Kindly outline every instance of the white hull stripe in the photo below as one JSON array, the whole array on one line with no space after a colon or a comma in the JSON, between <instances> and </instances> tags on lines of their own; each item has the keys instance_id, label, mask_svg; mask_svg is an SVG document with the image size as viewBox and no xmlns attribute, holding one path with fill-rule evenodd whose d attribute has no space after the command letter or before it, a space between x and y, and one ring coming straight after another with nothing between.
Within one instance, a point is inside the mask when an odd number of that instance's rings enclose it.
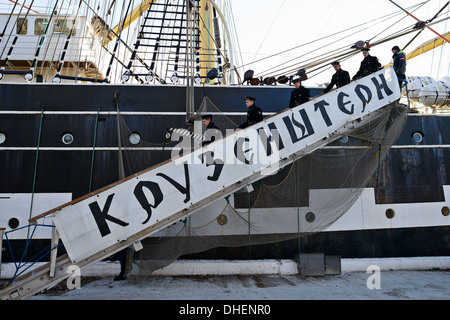
<instances>
[{"instance_id":1,"label":"white hull stripe","mask_svg":"<svg viewBox=\"0 0 450 320\"><path fill-rule=\"evenodd\" d=\"M445 149L450 148L450 145L406 145L402 146L392 146L391 149ZM92 151L93 147L40 147L39 150L42 151ZM0 151L37 151L37 147L0 147ZM162 147L136 147L134 148L122 148L122 150L145 151L162 151L164 149ZM327 146L323 149L345 149L349 150L354 149L366 149L371 147L363 146ZM96 147L95 150L98 151L118 151L118 147ZM166 147L164 150L168 151L175 150L180 150L182 147Z\"/></svg>"}]
</instances>

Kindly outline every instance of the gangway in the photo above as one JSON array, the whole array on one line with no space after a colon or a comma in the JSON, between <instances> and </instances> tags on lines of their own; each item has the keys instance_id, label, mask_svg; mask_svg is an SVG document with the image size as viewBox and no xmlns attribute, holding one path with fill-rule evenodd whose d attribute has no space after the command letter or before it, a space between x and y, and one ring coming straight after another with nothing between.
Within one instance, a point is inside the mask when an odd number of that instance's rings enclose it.
<instances>
[{"instance_id":1,"label":"gangway","mask_svg":"<svg viewBox=\"0 0 450 320\"><path fill-rule=\"evenodd\" d=\"M31 219L31 224L45 217L51 217L55 227L52 238L53 246L61 239L67 253L58 258L55 249L51 253L50 262L17 278L0 292L0 299L25 299L70 277L74 267L80 270L132 245L139 245L141 240L187 217L196 211L249 185L267 175L274 173L297 159L322 147L352 130L363 126L383 114L382 109L390 104L397 104L401 96L396 75L391 66L294 108L282 111L243 130L238 130L221 139L215 139L212 143L166 161Z\"/></svg>"}]
</instances>

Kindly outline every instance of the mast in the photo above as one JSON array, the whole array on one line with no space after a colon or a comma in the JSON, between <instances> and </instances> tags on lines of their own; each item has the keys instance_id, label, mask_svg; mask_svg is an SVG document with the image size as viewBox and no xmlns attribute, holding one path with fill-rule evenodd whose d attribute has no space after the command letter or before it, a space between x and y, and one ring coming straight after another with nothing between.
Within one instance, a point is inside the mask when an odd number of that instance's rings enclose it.
<instances>
[{"instance_id":1,"label":"mast","mask_svg":"<svg viewBox=\"0 0 450 320\"><path fill-rule=\"evenodd\" d=\"M231 84L236 84L235 71L234 58L234 54L232 44L232 40L228 26L224 16L222 12L214 0L208 0L211 5L213 6L220 18L224 27L225 32L227 37L229 52L230 74Z\"/></svg>"},{"instance_id":2,"label":"mast","mask_svg":"<svg viewBox=\"0 0 450 320\"><path fill-rule=\"evenodd\" d=\"M200 32L204 35L202 40L207 38L211 38L212 33L206 29L212 30L211 25L203 25L212 20L213 16L211 8L214 8L215 12L221 20L226 37L228 49L228 53L227 58L229 59L230 67L230 83L233 84L237 83L236 80L233 48L232 47L232 38L226 21L223 13L217 4L215 0L200 0L200 8L194 10L199 13L202 18L200 19L199 24ZM104 47L122 31L127 28L136 20L137 20L142 13L152 8L153 5L157 5L158 0L145 0L140 4L129 14L113 28L111 34L114 35L110 38L105 37L103 44ZM200 52L200 56L213 55L212 53L217 51L217 54L221 54L223 50L211 40L206 50L203 47ZM202 60L200 68L200 76L205 78L210 66L211 65L203 61Z\"/></svg>"}]
</instances>

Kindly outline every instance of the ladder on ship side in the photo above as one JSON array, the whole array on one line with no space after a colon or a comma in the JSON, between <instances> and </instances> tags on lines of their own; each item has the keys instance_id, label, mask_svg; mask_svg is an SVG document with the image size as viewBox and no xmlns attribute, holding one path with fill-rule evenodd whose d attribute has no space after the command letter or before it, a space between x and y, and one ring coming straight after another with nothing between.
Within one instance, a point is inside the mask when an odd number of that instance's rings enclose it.
<instances>
[{"instance_id":1,"label":"ladder on ship side","mask_svg":"<svg viewBox=\"0 0 450 320\"><path fill-rule=\"evenodd\" d=\"M29 220L34 223L43 218L51 216L55 226L52 236L52 246L57 246L60 237L67 253L58 259L56 249L52 250L50 262L17 278L0 292L0 299L25 299L70 277L70 270L74 265L81 270L168 227L213 202L227 196L260 179L265 175L275 172L301 157L314 151L383 115L382 108L396 103L400 98L400 92L394 70L390 67L373 74L297 107L285 110L258 123L178 157L141 172Z\"/></svg>"}]
</instances>

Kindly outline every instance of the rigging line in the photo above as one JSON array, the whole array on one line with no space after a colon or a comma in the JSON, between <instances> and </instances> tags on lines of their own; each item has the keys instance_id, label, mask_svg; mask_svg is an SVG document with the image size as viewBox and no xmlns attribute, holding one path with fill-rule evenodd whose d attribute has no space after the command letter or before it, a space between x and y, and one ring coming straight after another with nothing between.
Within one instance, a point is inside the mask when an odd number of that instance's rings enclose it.
<instances>
[{"instance_id":1,"label":"rigging line","mask_svg":"<svg viewBox=\"0 0 450 320\"><path fill-rule=\"evenodd\" d=\"M310 73L312 73L319 70L323 69L323 70L315 74L309 76L310 79L313 78L318 75L328 70L324 68L327 67L328 67L328 63L324 65L315 69L310 71ZM347 60L359 54L359 51L354 51L356 52L350 53L346 56L344 56L339 60L342 62Z\"/></svg>"},{"instance_id":2,"label":"rigging line","mask_svg":"<svg viewBox=\"0 0 450 320\"><path fill-rule=\"evenodd\" d=\"M325 63L327 63L332 60L340 60L344 59L346 60L351 57L359 53L359 50L353 50L353 51L346 53L345 53L338 55L330 56L325 59L315 61L319 63L315 63L307 65L302 66L302 67L307 68L314 67L323 63L326 65ZM376 42L372 45L373 47L380 44L390 40L393 38L391 37L385 40ZM318 70L323 67L320 67L320 68L310 71L311 72ZM291 69L292 72L296 71L296 69ZM297 64L297 69L301 67ZM405 28L406 31L409 28ZM320 55L323 56L327 54L325 54ZM277 70L280 71L285 69L280 69L282 70Z\"/></svg>"},{"instance_id":3,"label":"rigging line","mask_svg":"<svg viewBox=\"0 0 450 320\"><path fill-rule=\"evenodd\" d=\"M431 22L436 19L443 10L449 5L450 1L448 1L436 14L434 17L427 21L425 22L427 23ZM403 47L403 50L405 50L423 31L425 29L423 28Z\"/></svg>"},{"instance_id":4,"label":"rigging line","mask_svg":"<svg viewBox=\"0 0 450 320\"><path fill-rule=\"evenodd\" d=\"M321 49L328 46L347 38L352 36L352 35L356 34L361 31L365 29L366 28L359 30L347 36L345 36L333 42L328 44L325 46L321 47ZM306 55L314 52L318 50L319 49L315 49L314 51L308 52L301 56L293 58L286 62L290 62L302 57ZM272 69L269 69L265 71L263 72L267 72L271 70ZM341 47L340 49L336 49L339 50L346 47Z\"/></svg>"},{"instance_id":5,"label":"rigging line","mask_svg":"<svg viewBox=\"0 0 450 320\"><path fill-rule=\"evenodd\" d=\"M415 30L411 30L410 27L407 27L403 29L396 32L388 37L386 37L372 44L372 47L374 47L381 44L391 40L395 39L399 37L404 36L410 33L415 32ZM443 19L432 24L436 24L446 20L447 19ZM299 64L294 64L296 65L292 65L289 67L299 66ZM274 68L272 68L265 71L269 71ZM283 69L279 70L276 71L278 71L285 70ZM287 66L285 69L288 68Z\"/></svg>"},{"instance_id":6,"label":"rigging line","mask_svg":"<svg viewBox=\"0 0 450 320\"><path fill-rule=\"evenodd\" d=\"M184 4L183 3L180 7L178 0L178 5L175 16L175 20L180 15L181 15L180 19L181 19L178 37L178 41L174 41L172 37L172 39L170 45L174 42L176 43L175 64L174 68L174 72L178 72L178 63L180 54L181 46L181 40L183 23L185 22L185 19L183 19L183 16L186 16L186 21L188 15L187 0L183 0ZM169 64L166 64L166 78L168 73L169 68ZM176 23L177 22L173 21L172 29L174 29ZM187 23L186 26L186 41L187 39L187 34L188 32L187 27Z\"/></svg>"},{"instance_id":7,"label":"rigging line","mask_svg":"<svg viewBox=\"0 0 450 320\"><path fill-rule=\"evenodd\" d=\"M312 41L311 42L300 45L271 55L258 60L251 63L256 63L273 57L296 49L325 39L339 34L366 25L381 19L385 18L385 16L382 17L378 18L377 18L373 20L366 22L360 24L337 32ZM249 65L250 64L247 64L243 65L238 67L238 68L242 68ZM387 16L393 15L397 15L399 13L395 12L388 15Z\"/></svg>"},{"instance_id":8,"label":"rigging line","mask_svg":"<svg viewBox=\"0 0 450 320\"><path fill-rule=\"evenodd\" d=\"M166 18L166 12L169 5L168 1L165 2L164 7L163 19L161 20L161 24L158 38L155 46L153 52L151 63L149 70L150 72L154 72L155 67L156 63L154 63L158 60L156 60L159 55L159 50L158 46L163 29L165 20ZM144 26L150 16L151 9L150 7L147 11L146 17L142 23L142 31L144 30ZM158 76L155 71L155 77L161 84L161 80L159 76ZM143 54L146 55L146 53Z\"/></svg>"},{"instance_id":9,"label":"rigging line","mask_svg":"<svg viewBox=\"0 0 450 320\"><path fill-rule=\"evenodd\" d=\"M444 52L444 47L441 48L441 53L440 58L438 70L437 77L439 80L439 76L441 68L440 69L443 54ZM445 30L449 30L447 28L447 22L449 21L446 21L445 28ZM449 14L449 10L447 10L447 18ZM446 5L448 5L450 1L446 3L448 4ZM450 62L449 65L450 67ZM448 59L447 60L448 62Z\"/></svg>"},{"instance_id":10,"label":"rigging line","mask_svg":"<svg viewBox=\"0 0 450 320\"><path fill-rule=\"evenodd\" d=\"M379 33L375 36L370 39L369 42L373 39L377 37L381 34L393 26L391 25L389 26L385 29ZM418 10L428 2L429 1L425 2L424 2L418 5L417 8L416 8L411 12L414 12ZM406 18L406 16L404 16L399 20L396 22L398 23ZM403 11L399 11L399 14L403 13L401 12ZM408 9L409 11L409 8Z\"/></svg>"},{"instance_id":11,"label":"rigging line","mask_svg":"<svg viewBox=\"0 0 450 320\"><path fill-rule=\"evenodd\" d=\"M343 0L342 0L338 3L337 1L333 1L333 5L329 6L327 11L321 16L321 20L328 15L329 11L331 11L331 16L324 20L328 20L328 21L332 19L340 7L341 7L342 3ZM315 29L315 25L312 25L310 29L310 30L307 31L304 36L298 43L301 43L305 37L311 33L311 31ZM320 30L321 31L316 32L316 35L320 35L325 27L329 23L324 23L326 24L323 24ZM309 50L310 46L307 47L306 51ZM334 5L337 5L336 9L335 7L334 9Z\"/></svg>"},{"instance_id":12,"label":"rigging line","mask_svg":"<svg viewBox=\"0 0 450 320\"><path fill-rule=\"evenodd\" d=\"M120 38L118 34L113 30L110 30L117 40L129 51L132 52L133 50L124 40ZM103 40L105 39L106 32L106 28L105 28L103 33L102 40L101 44L103 48L107 52L111 54L111 53L106 47ZM135 57L145 68L149 70L150 67L146 64L144 60L138 55ZM125 64L116 57L113 58L121 64L121 65L125 67ZM115 9L118 6L114 6L114 11Z\"/></svg>"},{"instance_id":13,"label":"rigging line","mask_svg":"<svg viewBox=\"0 0 450 320\"><path fill-rule=\"evenodd\" d=\"M114 5L116 1L117 0L113 0L110 6L109 5L108 14L110 14L111 13L111 9Z\"/></svg>"},{"instance_id":14,"label":"rigging line","mask_svg":"<svg viewBox=\"0 0 450 320\"><path fill-rule=\"evenodd\" d=\"M11 31L8 36L8 38L4 46L0 55L0 60L3 55L7 47L7 45L9 42L9 41L13 35L14 29L14 25L11 29ZM25 2L24 2L21 7L18 14L17 15L15 22L15 24L19 25L18 24L18 20L22 18L20 16L24 7ZM16 34L17 32L21 31L21 29L18 31L16 28ZM10 13L13 14L13 13L14 12ZM6 29L6 26L5 27Z\"/></svg>"},{"instance_id":15,"label":"rigging line","mask_svg":"<svg viewBox=\"0 0 450 320\"><path fill-rule=\"evenodd\" d=\"M279 9L268 30L257 51L254 56L253 60L250 64L250 68L251 66L255 60L261 48L270 32L271 29L283 7L286 1L287 0L284 0Z\"/></svg>"},{"instance_id":16,"label":"rigging line","mask_svg":"<svg viewBox=\"0 0 450 320\"><path fill-rule=\"evenodd\" d=\"M48 12L46 16L47 25L46 30L51 24L52 18L57 11L56 17L56 21L61 21L62 11L64 7L64 1L62 1L59 10L56 10L57 4L59 0L58 0L55 5L53 9L51 8L53 1L50 2L46 10ZM56 52L60 41L62 33L59 31L53 51L49 59L49 66L47 70L46 78L50 76L51 69L54 69L53 61L55 61ZM43 61L45 61L48 54L51 46L47 45L45 49L45 53L44 56ZM50 44L55 36L54 28L50 36L48 43ZM41 73L44 67L44 62L41 66ZM39 48L39 42L38 40L36 50ZM45 31L41 37L45 37L46 32ZM67 19L67 11L64 19Z\"/></svg>"},{"instance_id":17,"label":"rigging line","mask_svg":"<svg viewBox=\"0 0 450 320\"><path fill-rule=\"evenodd\" d=\"M0 72L3 72L5 69L8 61L11 55L17 41L20 33L26 21L32 6L34 2L34 0L33 0L30 5L30 6L27 10L26 14L18 31L8 52L3 64L0 68ZM11 34L13 32L12 30ZM6 49L6 44L5 47Z\"/></svg>"},{"instance_id":18,"label":"rigging line","mask_svg":"<svg viewBox=\"0 0 450 320\"><path fill-rule=\"evenodd\" d=\"M180 8L179 2L173 5L176 6L170 14L169 12L169 17L173 17L173 20L168 22L167 27L166 25L167 30L172 30L172 34L175 35L175 28L171 25L174 24L175 26L175 21L181 20L180 24L180 28L178 29L179 35L177 38L180 39L181 35L181 28L183 24L182 17L183 19L183 10L182 5ZM166 51L168 50L163 48L162 52L158 51L156 58L156 61L159 62L159 66L155 66L155 70L161 70L161 74L164 74L162 80L167 79L169 66L168 63L164 64L163 59L160 59L160 57L164 57L164 55L168 55L170 57L171 53ZM169 46L172 47L174 43L174 37L172 37L169 42ZM169 0L166 0L165 4L166 8L169 6ZM156 17L157 10L159 9L155 8L154 14ZM176 60L179 53L175 51ZM178 52L179 43L175 47ZM181 9L181 18L177 18L180 14ZM177 68L177 64L173 67Z\"/></svg>"},{"instance_id":19,"label":"rigging line","mask_svg":"<svg viewBox=\"0 0 450 320\"><path fill-rule=\"evenodd\" d=\"M3 30L1 34L0 35L0 43L2 39L4 34L5 34L7 27L12 16L17 5L18 1L17 0L14 4L13 9L12 9L10 14L9 15Z\"/></svg>"},{"instance_id":20,"label":"rigging line","mask_svg":"<svg viewBox=\"0 0 450 320\"><path fill-rule=\"evenodd\" d=\"M50 22L48 18L51 14L51 8L53 4L53 1L50 1L45 9L45 11L44 18L45 16L44 24L45 26L45 23L50 24ZM52 67L53 67L52 62L55 55L56 48L59 42L59 40L58 39L52 56L52 57L49 61L47 72L45 78L46 80L49 75ZM45 62L41 64L41 65L39 73L42 74L44 68L47 55L50 50L50 46L46 46L43 61ZM59 11L58 12L57 17L59 17L63 6L63 3L61 3L61 7ZM50 37L49 44L52 40L54 36L53 31ZM39 44L39 39L38 39L35 50L36 49L37 51Z\"/></svg>"},{"instance_id":21,"label":"rigging line","mask_svg":"<svg viewBox=\"0 0 450 320\"><path fill-rule=\"evenodd\" d=\"M31 9L31 6L30 7L30 8L29 8L25 6L26 9L29 9L33 12L37 14L38 14L40 13L36 11ZM10 2L14 3L16 5L18 2L19 1L7 0ZM27 0L24 0L24 4L25 2Z\"/></svg>"},{"instance_id":22,"label":"rigging line","mask_svg":"<svg viewBox=\"0 0 450 320\"><path fill-rule=\"evenodd\" d=\"M77 10L74 18L73 23L68 36L67 36L63 51L61 54L60 60L57 69L56 77L59 76L61 70L64 63L65 56L67 52L70 41L72 37L73 31L75 30L77 18L78 18L82 2L83 1L79 0L79 2ZM67 16L70 14L68 13L65 20L64 21L63 28L65 29L66 26L68 21ZM64 29L63 32L65 31Z\"/></svg>"},{"instance_id":23,"label":"rigging line","mask_svg":"<svg viewBox=\"0 0 450 320\"><path fill-rule=\"evenodd\" d=\"M355 31L355 32L349 35L343 37L333 42L329 43L325 46L323 46L318 49L308 52L300 56L296 57L293 58L286 62L285 63L291 62L304 56L308 54L310 54L320 49L322 49L340 41L349 37L365 29L364 27L363 29ZM278 67L276 66L263 71L265 72L262 73L265 73L271 70L272 69ZM336 50L341 50L346 47L342 47ZM291 67L295 66L293 65L289 66ZM299 64L294 64L297 65ZM280 66L282 65L277 65ZM287 68L289 68L288 66Z\"/></svg>"},{"instance_id":24,"label":"rigging line","mask_svg":"<svg viewBox=\"0 0 450 320\"><path fill-rule=\"evenodd\" d=\"M396 12L395 12L379 18L377 18L372 20L343 30L337 32L323 37L304 44L285 50L271 55L254 62L254 63L262 61L287 52L313 43L339 34L363 26L370 24L379 20L386 21L398 15L400 13ZM239 67L239 68L247 66L248 64L244 65ZM381 20L387 17L389 17L389 18L383 20ZM353 33L354 34L358 32ZM291 61L295 59L290 60ZM414 7L416 6L411 6ZM366 28L362 29L363 30Z\"/></svg>"},{"instance_id":25,"label":"rigging line","mask_svg":"<svg viewBox=\"0 0 450 320\"><path fill-rule=\"evenodd\" d=\"M37 174L39 155L39 151L41 140L43 123L44 115L44 109L42 109L40 119L40 123L39 128L37 145L35 159L35 163L33 176L32 189L31 199L29 215L29 219L31 219L32 215L34 199L35 189L37 178ZM27 236L27 242L29 239L29 229L28 227Z\"/></svg>"},{"instance_id":26,"label":"rigging line","mask_svg":"<svg viewBox=\"0 0 450 320\"><path fill-rule=\"evenodd\" d=\"M393 1L392 0L388 0L392 3L401 9L410 16L419 22L421 22L418 18L413 15L401 7ZM444 37L428 26L426 25L425 27L429 29L431 31L437 35L445 41L449 43L450 43L450 41Z\"/></svg>"},{"instance_id":27,"label":"rigging line","mask_svg":"<svg viewBox=\"0 0 450 320\"><path fill-rule=\"evenodd\" d=\"M350 49L351 45L349 44L332 50L328 50L324 53L322 53L318 56L316 55L310 58L306 58L306 60L297 62L286 67L284 68L288 68L300 65L301 63L305 63L312 60L317 58L318 57L324 56L334 52L346 51ZM301 56L295 57L284 63L268 69L263 72L267 72L276 67L279 67L295 60L308 56L333 44L334 43L329 43L329 44L325 46L321 46L303 54ZM343 39L339 39L339 41L341 40Z\"/></svg>"},{"instance_id":28,"label":"rigging line","mask_svg":"<svg viewBox=\"0 0 450 320\"><path fill-rule=\"evenodd\" d=\"M80 71L81 57L82 53L81 50L79 50L75 74L75 78L78 78ZM83 32L81 36L81 41L83 47L85 40L85 39L89 41L88 34L88 29L89 28L85 27ZM80 74L83 76L90 77L90 68L87 66L91 66L91 65L90 61L89 63L85 60L86 63L85 68L84 74ZM88 13L88 8L86 5L86 11L85 15L86 19L86 24L88 24L88 19L87 21ZM92 44L93 37L93 33L92 36L90 40ZM88 0L90 4L90 2L92 0ZM97 69L97 75L98 73L98 67ZM80 4L82 1L80 0Z\"/></svg>"},{"instance_id":29,"label":"rigging line","mask_svg":"<svg viewBox=\"0 0 450 320\"><path fill-rule=\"evenodd\" d=\"M339 55L335 55L319 61L319 62L304 68L310 68L314 67L319 66L319 67L313 70L309 71L309 73L314 72L318 70L323 69L329 65L329 61L332 61L337 60L344 61L356 55L361 51L358 50L353 50L350 52L344 53ZM297 68L298 69L293 69L292 72L293 72L299 69ZM322 72L325 71L324 69ZM311 75L310 78L312 78Z\"/></svg>"},{"instance_id":30,"label":"rigging line","mask_svg":"<svg viewBox=\"0 0 450 320\"><path fill-rule=\"evenodd\" d=\"M108 28L105 27L108 25L108 15L110 19L110 23L112 22L113 18L115 15L116 10L116 6L115 5L111 15L110 11L106 12L109 1L109 0L108 1L103 8L103 12L102 16L105 17L105 26L103 30L102 34L99 40L101 41L100 43L100 52L98 56L97 65L100 67L102 64L103 58L102 60L103 53L106 59L106 53L109 53L109 50L103 45L108 32ZM97 81L100 75L100 71L99 69L96 75L95 80L96 81ZM89 10L93 11L94 16L97 15L95 11L88 5ZM102 48L105 50L101 50Z\"/></svg>"},{"instance_id":31,"label":"rigging line","mask_svg":"<svg viewBox=\"0 0 450 320\"><path fill-rule=\"evenodd\" d=\"M210 29L209 31L206 27L206 30L208 34L210 39L212 40L216 47L217 52L219 52L221 56L225 59L226 59L226 57L222 51L219 47L219 45L216 41L214 36L211 34ZM200 20L205 24L205 22L199 13ZM207 40L207 38L205 38L202 36L203 39ZM196 8L195 10L197 10Z\"/></svg>"},{"instance_id":32,"label":"rigging line","mask_svg":"<svg viewBox=\"0 0 450 320\"><path fill-rule=\"evenodd\" d=\"M112 64L116 55L117 50L120 42L121 36L125 22L126 19L125 18L120 29L119 30L118 38L117 38L113 51L113 53L110 60L105 78L106 81L109 82L109 78L112 66ZM133 0L129 0L125 16L126 17L130 8L132 1ZM122 6L121 19L122 19L125 6Z\"/></svg>"},{"instance_id":33,"label":"rigging line","mask_svg":"<svg viewBox=\"0 0 450 320\"><path fill-rule=\"evenodd\" d=\"M322 61L328 61L332 59L328 59L330 58L320 60L316 60L308 64L304 65L303 64L311 60L316 59L319 57L330 55L330 52L327 52L315 57L307 59L307 60L297 63L275 71L271 72L274 73L280 72L284 70L289 69L290 70L283 72L286 73L290 73L296 71L301 68L306 68L311 67L317 65L317 63L313 63L313 62L317 62L322 63ZM339 49L341 53L343 51L348 51L348 46ZM322 48L318 48L313 51L309 52L312 53ZM335 60L336 60L336 54L331 57ZM264 71L266 72L270 70L272 70L271 69ZM263 73L263 76L267 74Z\"/></svg>"},{"instance_id":34,"label":"rigging line","mask_svg":"<svg viewBox=\"0 0 450 320\"><path fill-rule=\"evenodd\" d=\"M128 27L127 30L126 39L125 43L129 43L128 42L130 38L131 27ZM137 76L135 75L136 80L142 84L144 81ZM130 14L129 22L129 26L131 26L132 20L132 18ZM125 69L122 67L119 74L123 74L124 71L122 70ZM132 4L131 7L134 8L134 0L132 0ZM136 28L136 32L138 32L138 28ZM142 12L140 9L140 14L142 14ZM126 70L128 68L126 67L125 67ZM133 52L132 50L132 54L133 56ZM121 81L122 83L124 82L122 81ZM125 18L126 20L126 17Z\"/></svg>"},{"instance_id":35,"label":"rigging line","mask_svg":"<svg viewBox=\"0 0 450 320\"><path fill-rule=\"evenodd\" d=\"M229 8L228 12L232 22L235 39L240 57L241 61L240 62L242 65L244 62L241 49L238 35L235 21L234 14L230 5ZM231 54L233 54L232 52Z\"/></svg>"}]
</instances>

